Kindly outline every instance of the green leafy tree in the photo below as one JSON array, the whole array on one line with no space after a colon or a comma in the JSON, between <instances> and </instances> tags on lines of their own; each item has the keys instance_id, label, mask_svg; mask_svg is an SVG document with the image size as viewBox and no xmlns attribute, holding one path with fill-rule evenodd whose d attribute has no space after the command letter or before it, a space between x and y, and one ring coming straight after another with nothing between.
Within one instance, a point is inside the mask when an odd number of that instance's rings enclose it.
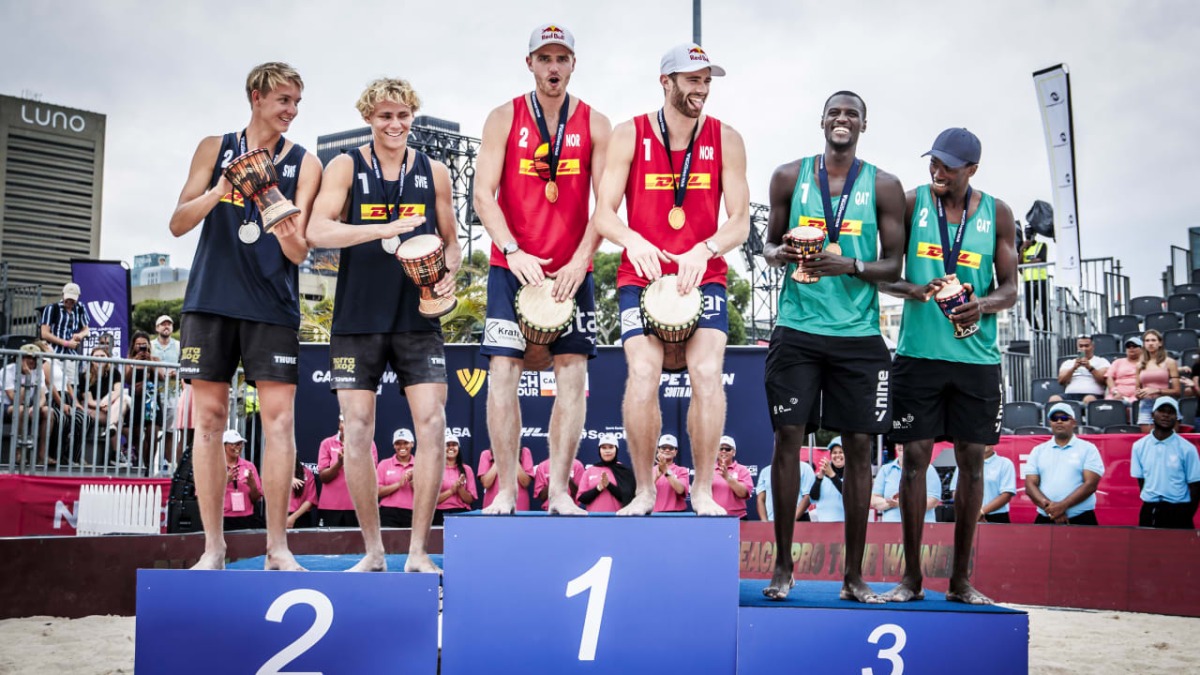
<instances>
[{"instance_id":1,"label":"green leafy tree","mask_svg":"<svg viewBox=\"0 0 1200 675\"><path fill-rule=\"evenodd\" d=\"M135 305L133 309L131 324L134 331L144 331L152 335L156 333L155 320L162 315L170 315L177 331L180 327L183 299L165 301L159 300L145 300Z\"/></svg>"}]
</instances>

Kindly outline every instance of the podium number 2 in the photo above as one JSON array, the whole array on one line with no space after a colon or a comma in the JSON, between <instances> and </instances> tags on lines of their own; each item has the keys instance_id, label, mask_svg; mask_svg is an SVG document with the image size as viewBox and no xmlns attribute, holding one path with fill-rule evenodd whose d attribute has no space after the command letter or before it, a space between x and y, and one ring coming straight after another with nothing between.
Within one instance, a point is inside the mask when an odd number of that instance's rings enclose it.
<instances>
[{"instance_id":1,"label":"podium number 2","mask_svg":"<svg viewBox=\"0 0 1200 675\"><path fill-rule=\"evenodd\" d=\"M877 658L890 661L892 665L891 675L902 675L904 670L904 660L899 654L906 644L906 633L901 626L894 624L883 624L874 629L868 638L868 642L872 644L878 644L881 638L886 635L892 635L896 642L889 648L879 650ZM862 675L874 675L873 668L866 667L861 670Z\"/></svg>"},{"instance_id":2,"label":"podium number 2","mask_svg":"<svg viewBox=\"0 0 1200 675\"><path fill-rule=\"evenodd\" d=\"M260 667L255 675L322 675L322 672L307 672L285 671L281 669L303 654L320 640L331 627L334 613L332 604L328 597L318 591L310 589L296 589L283 594L274 601L268 609L265 617L268 621L280 623L288 610L295 605L310 605L315 611L315 616L312 624L306 632L289 645L280 651Z\"/></svg>"},{"instance_id":3,"label":"podium number 2","mask_svg":"<svg viewBox=\"0 0 1200 675\"><path fill-rule=\"evenodd\" d=\"M567 584L565 597L570 598L590 589L578 654L579 661L594 661L602 619L613 558L606 556L600 558L590 569Z\"/></svg>"}]
</instances>

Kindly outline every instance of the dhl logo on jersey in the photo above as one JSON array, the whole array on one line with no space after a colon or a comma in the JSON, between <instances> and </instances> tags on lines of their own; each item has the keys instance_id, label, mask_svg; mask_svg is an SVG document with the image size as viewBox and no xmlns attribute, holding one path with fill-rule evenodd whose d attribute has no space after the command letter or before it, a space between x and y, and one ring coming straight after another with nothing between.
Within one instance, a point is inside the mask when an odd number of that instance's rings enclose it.
<instances>
[{"instance_id":1,"label":"dhl logo on jersey","mask_svg":"<svg viewBox=\"0 0 1200 675\"><path fill-rule=\"evenodd\" d=\"M245 204L243 196L236 190L232 190L231 192L225 194L220 200L221 203L227 203L239 208L243 208Z\"/></svg>"},{"instance_id":2,"label":"dhl logo on jersey","mask_svg":"<svg viewBox=\"0 0 1200 675\"><path fill-rule=\"evenodd\" d=\"M580 159L576 158L563 158L559 160L557 176L580 175L581 171ZM535 167L535 162L548 168L548 164L543 161L539 161L532 159L520 159L519 173L523 175L541 177Z\"/></svg>"},{"instance_id":3,"label":"dhl logo on jersey","mask_svg":"<svg viewBox=\"0 0 1200 675\"><path fill-rule=\"evenodd\" d=\"M646 174L645 179L645 190L670 190L674 189L675 183L679 176L670 174ZM706 190L711 189L712 181L710 173L694 173L689 176L688 185L688 190L697 189L701 189Z\"/></svg>"},{"instance_id":4,"label":"dhl logo on jersey","mask_svg":"<svg viewBox=\"0 0 1200 675\"><path fill-rule=\"evenodd\" d=\"M390 220L388 214L388 205L384 204L362 204L360 211L360 219L366 221L382 221L387 222ZM401 204L396 219L417 216L424 216L426 212L424 204Z\"/></svg>"},{"instance_id":5,"label":"dhl logo on jersey","mask_svg":"<svg viewBox=\"0 0 1200 675\"><path fill-rule=\"evenodd\" d=\"M840 235L857 236L861 236L862 232L862 221L858 220L850 220L844 219L840 227ZM824 231L826 227L824 219L805 216L799 216L796 227L805 226L816 227Z\"/></svg>"},{"instance_id":6,"label":"dhl logo on jersey","mask_svg":"<svg viewBox=\"0 0 1200 675\"><path fill-rule=\"evenodd\" d=\"M940 245L928 243L919 243L917 253L917 257L938 260L943 260L943 249ZM980 269L982 258L981 254L971 252L963 250L959 253L957 265L962 265L974 269Z\"/></svg>"}]
</instances>

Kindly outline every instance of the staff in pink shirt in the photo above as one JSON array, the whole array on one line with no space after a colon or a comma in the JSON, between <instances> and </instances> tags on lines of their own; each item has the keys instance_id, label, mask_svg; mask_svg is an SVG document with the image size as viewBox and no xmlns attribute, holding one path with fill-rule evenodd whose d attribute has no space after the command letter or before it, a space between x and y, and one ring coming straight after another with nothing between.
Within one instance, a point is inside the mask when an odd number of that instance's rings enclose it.
<instances>
[{"instance_id":1,"label":"staff in pink shirt","mask_svg":"<svg viewBox=\"0 0 1200 675\"><path fill-rule=\"evenodd\" d=\"M445 467L433 524L443 526L445 515L466 512L477 497L477 491L474 474L471 468L463 463L458 437L447 431L445 438Z\"/></svg>"},{"instance_id":2,"label":"staff in pink shirt","mask_svg":"<svg viewBox=\"0 0 1200 675\"><path fill-rule=\"evenodd\" d=\"M548 493L550 460L542 460L535 468L533 484L533 497L541 501L541 510L546 511ZM578 488L582 481L585 469L580 460L574 459L572 464L568 488L572 499L577 499Z\"/></svg>"},{"instance_id":3,"label":"staff in pink shirt","mask_svg":"<svg viewBox=\"0 0 1200 675\"><path fill-rule=\"evenodd\" d=\"M323 527L359 527L358 521L343 469L344 465L344 420L340 414L337 434L323 440L319 448L318 465L319 476L323 486L321 492L318 506L321 523ZM372 464L378 464L378 451L372 440L371 448Z\"/></svg>"},{"instance_id":4,"label":"staff in pink shirt","mask_svg":"<svg viewBox=\"0 0 1200 675\"><path fill-rule=\"evenodd\" d=\"M688 469L675 463L678 450L678 441L674 435L665 434L660 437L656 456L657 464L654 472L656 491L654 512L678 512L685 511L687 507L686 500L690 490Z\"/></svg>"},{"instance_id":5,"label":"staff in pink shirt","mask_svg":"<svg viewBox=\"0 0 1200 675\"><path fill-rule=\"evenodd\" d=\"M405 428L395 430L393 437L394 456L380 461L377 466L377 482L378 486L380 521L382 527L411 528L412 524L414 496L413 483L414 459L412 451L414 446L414 437L411 431Z\"/></svg>"},{"instance_id":6,"label":"staff in pink shirt","mask_svg":"<svg viewBox=\"0 0 1200 675\"><path fill-rule=\"evenodd\" d=\"M748 469L735 461L736 453L736 442L731 436L721 436L719 443L713 485L713 498L721 506L726 509L727 513L744 519L747 514L746 500L752 495L753 483Z\"/></svg>"},{"instance_id":7,"label":"staff in pink shirt","mask_svg":"<svg viewBox=\"0 0 1200 675\"><path fill-rule=\"evenodd\" d=\"M311 516L317 506L318 500L316 488L316 480L312 472L300 462L298 456L295 461L295 467L289 504L289 515L287 521L287 528L298 528L312 527L313 522Z\"/></svg>"},{"instance_id":8,"label":"staff in pink shirt","mask_svg":"<svg viewBox=\"0 0 1200 675\"><path fill-rule=\"evenodd\" d=\"M612 434L601 434L598 439L599 462L585 469L584 476L580 484L578 502L589 512L615 512L632 501L635 485L634 477L632 471L617 460L618 449L616 436Z\"/></svg>"},{"instance_id":9,"label":"staff in pink shirt","mask_svg":"<svg viewBox=\"0 0 1200 675\"><path fill-rule=\"evenodd\" d=\"M529 485L533 480L534 467L530 448L522 446L517 471L517 478L518 486L516 498L516 511L530 511ZM487 508L494 500L498 492L498 488L495 484L498 472L497 466L494 462L492 449L485 449L480 456L477 473L484 489L483 508Z\"/></svg>"},{"instance_id":10,"label":"staff in pink shirt","mask_svg":"<svg viewBox=\"0 0 1200 675\"><path fill-rule=\"evenodd\" d=\"M227 474L225 489L223 517L225 531L262 528L262 522L254 513L255 506L261 498L261 490L258 472L253 464L240 456L245 440L237 430L229 429L224 432L222 440L224 445Z\"/></svg>"}]
</instances>

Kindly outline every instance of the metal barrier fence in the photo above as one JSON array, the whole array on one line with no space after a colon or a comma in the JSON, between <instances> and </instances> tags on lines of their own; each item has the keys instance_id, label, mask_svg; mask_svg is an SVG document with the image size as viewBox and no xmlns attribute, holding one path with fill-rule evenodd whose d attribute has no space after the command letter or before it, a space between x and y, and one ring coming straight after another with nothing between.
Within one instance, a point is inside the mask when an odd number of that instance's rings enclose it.
<instances>
[{"instance_id":1,"label":"metal barrier fence","mask_svg":"<svg viewBox=\"0 0 1200 675\"><path fill-rule=\"evenodd\" d=\"M8 262L0 262L0 335L19 335L36 336L38 332L38 309L42 304L42 286L36 284L11 286L8 281Z\"/></svg>"}]
</instances>

